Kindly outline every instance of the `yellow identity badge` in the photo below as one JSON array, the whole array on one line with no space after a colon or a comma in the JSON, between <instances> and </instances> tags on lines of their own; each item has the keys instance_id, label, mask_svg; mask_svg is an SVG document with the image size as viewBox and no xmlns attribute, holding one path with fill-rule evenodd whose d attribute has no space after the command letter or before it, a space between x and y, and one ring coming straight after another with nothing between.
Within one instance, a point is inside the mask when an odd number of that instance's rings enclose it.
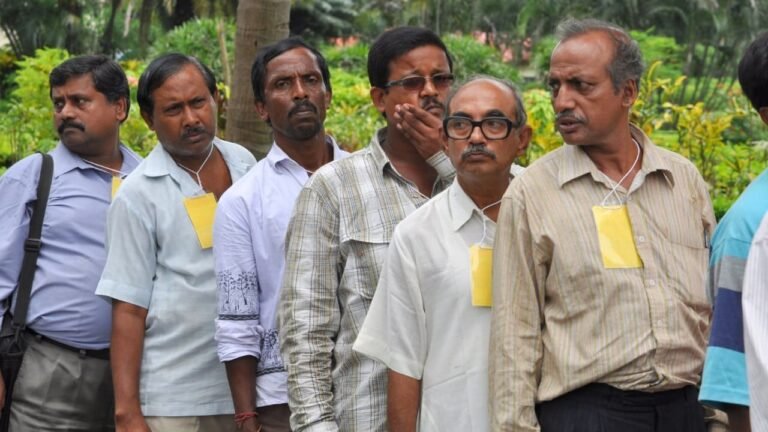
<instances>
[{"instance_id":1,"label":"yellow identity badge","mask_svg":"<svg viewBox=\"0 0 768 432\"><path fill-rule=\"evenodd\" d=\"M201 248L206 249L212 247L212 243L213 225L216 207L217 204L214 196L211 192L204 195L185 199L184 204L198 238Z\"/></svg>"},{"instance_id":2,"label":"yellow identity badge","mask_svg":"<svg viewBox=\"0 0 768 432\"><path fill-rule=\"evenodd\" d=\"M470 247L471 281L472 305L476 307L492 307L492 271L493 249L489 247L483 247L477 244Z\"/></svg>"},{"instance_id":3,"label":"yellow identity badge","mask_svg":"<svg viewBox=\"0 0 768 432\"><path fill-rule=\"evenodd\" d=\"M609 269L624 268L642 268L643 264L636 247L628 212L626 205L608 207L596 206L592 208L597 230L604 267Z\"/></svg>"},{"instance_id":4,"label":"yellow identity badge","mask_svg":"<svg viewBox=\"0 0 768 432\"><path fill-rule=\"evenodd\" d=\"M120 177L116 176L112 176L111 191L111 197L113 200L120 186L122 181Z\"/></svg>"}]
</instances>

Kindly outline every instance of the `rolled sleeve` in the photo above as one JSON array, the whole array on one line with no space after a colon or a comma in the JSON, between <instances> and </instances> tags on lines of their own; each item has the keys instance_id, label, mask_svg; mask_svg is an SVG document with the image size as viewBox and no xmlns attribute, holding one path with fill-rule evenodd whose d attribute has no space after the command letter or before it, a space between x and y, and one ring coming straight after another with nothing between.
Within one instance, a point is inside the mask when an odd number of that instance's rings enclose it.
<instances>
[{"instance_id":1,"label":"rolled sleeve","mask_svg":"<svg viewBox=\"0 0 768 432\"><path fill-rule=\"evenodd\" d=\"M260 321L260 306L258 280L252 242L251 225L248 219L248 206L239 196L225 194L219 202L213 229L213 247L218 299L218 313L215 337L219 359L224 362L247 356L261 358L261 346L265 331Z\"/></svg>"},{"instance_id":2,"label":"rolled sleeve","mask_svg":"<svg viewBox=\"0 0 768 432\"><path fill-rule=\"evenodd\" d=\"M149 225L150 218L145 216L131 206L131 199L125 194L118 194L109 209L107 221L107 258L103 274L96 290L96 294L135 305L147 309L150 303L157 262L157 249L154 231Z\"/></svg>"},{"instance_id":3,"label":"rolled sleeve","mask_svg":"<svg viewBox=\"0 0 768 432\"><path fill-rule=\"evenodd\" d=\"M439 178L444 179L452 179L455 175L455 169L450 160L447 156L443 151L439 151L433 155L426 160L427 163L435 169L437 173Z\"/></svg>"},{"instance_id":4,"label":"rolled sleeve","mask_svg":"<svg viewBox=\"0 0 768 432\"><path fill-rule=\"evenodd\" d=\"M300 193L288 231L286 242L286 265L279 307L279 332L282 356L287 369L292 429L296 432L337 431L333 402L334 397L332 375L334 342L340 323L341 314L337 297L341 262L339 251L339 213L329 208L332 204L313 189L306 188Z\"/></svg>"}]
</instances>

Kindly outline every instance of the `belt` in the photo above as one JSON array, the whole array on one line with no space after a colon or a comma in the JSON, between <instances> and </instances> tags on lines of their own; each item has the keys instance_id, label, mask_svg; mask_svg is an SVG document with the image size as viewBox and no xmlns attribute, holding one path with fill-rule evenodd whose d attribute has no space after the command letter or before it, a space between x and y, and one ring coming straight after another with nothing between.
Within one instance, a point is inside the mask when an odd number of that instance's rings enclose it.
<instances>
[{"instance_id":1,"label":"belt","mask_svg":"<svg viewBox=\"0 0 768 432\"><path fill-rule=\"evenodd\" d=\"M26 328L25 331L31 336L41 341L43 341L63 349L76 353L82 357L87 357L109 361L110 357L110 349L94 350L90 350L82 349L70 346L52 339L36 332L30 328Z\"/></svg>"}]
</instances>

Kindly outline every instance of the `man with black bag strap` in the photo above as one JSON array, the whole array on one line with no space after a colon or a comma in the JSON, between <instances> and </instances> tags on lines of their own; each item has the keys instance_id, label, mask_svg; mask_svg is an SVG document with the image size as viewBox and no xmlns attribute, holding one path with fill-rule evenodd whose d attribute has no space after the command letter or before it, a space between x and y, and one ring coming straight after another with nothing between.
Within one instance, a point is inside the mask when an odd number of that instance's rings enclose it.
<instances>
[{"instance_id":1,"label":"man with black bag strap","mask_svg":"<svg viewBox=\"0 0 768 432\"><path fill-rule=\"evenodd\" d=\"M61 63L49 74L50 94L54 110L53 118L60 140L49 156L53 163L49 197L44 194L41 158L35 154L14 164L0 179L0 299L3 303L2 359L3 379L0 383L0 402L5 405L0 422L0 430L17 432L50 430L89 431L114 431L111 374L109 360L109 339L111 327L111 309L108 302L94 295L106 256L104 240L107 209L123 178L139 164L140 158L119 142L119 127L129 113L129 89L126 76L118 64L104 56L80 56ZM18 372L16 377L6 375L15 359ZM43 219L39 229L33 227L35 218ZM27 297L22 293L25 284L29 284ZM35 265L33 254L40 253Z\"/></svg>"}]
</instances>

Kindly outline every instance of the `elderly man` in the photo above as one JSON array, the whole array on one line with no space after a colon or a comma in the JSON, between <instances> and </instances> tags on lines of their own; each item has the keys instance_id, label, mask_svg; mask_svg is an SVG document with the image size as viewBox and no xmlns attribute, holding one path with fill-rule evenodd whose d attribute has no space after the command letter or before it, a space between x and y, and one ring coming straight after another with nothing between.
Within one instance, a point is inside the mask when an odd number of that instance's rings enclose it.
<instances>
[{"instance_id":1,"label":"elderly man","mask_svg":"<svg viewBox=\"0 0 768 432\"><path fill-rule=\"evenodd\" d=\"M286 266L279 309L281 351L287 367L292 429L297 432L321 431L376 432L386 430L386 370L374 361L354 353L352 347L374 293L386 249L396 225L407 215L450 184L455 171L441 149L440 124L446 97L453 79L451 58L440 38L428 29L400 27L385 32L372 44L368 57L368 70L373 103L386 119L388 124L373 137L369 146L345 159L322 168L311 177L299 196L286 240Z\"/></svg>"},{"instance_id":2,"label":"elderly man","mask_svg":"<svg viewBox=\"0 0 768 432\"><path fill-rule=\"evenodd\" d=\"M263 48L254 61L251 76L257 114L273 129L274 144L265 158L223 195L219 203L214 229L214 251L219 299L219 314L216 322L219 359L225 363L236 413L244 431L290 432L286 372L280 355L276 325L276 310L284 264L284 238L295 201L305 183L320 166L346 155L325 132L323 125L332 94L329 69L321 53L298 38L291 38Z\"/></svg>"},{"instance_id":3,"label":"elderly man","mask_svg":"<svg viewBox=\"0 0 768 432\"><path fill-rule=\"evenodd\" d=\"M712 333L707 357L702 394L705 388L713 390L713 396L730 394L741 397L736 400L723 400L743 409L735 411L730 404L729 417L732 431L748 431L750 424L753 431L768 431L768 398L765 393L768 382L768 351L765 346L768 339L768 320L766 314L768 303L768 275L765 270L768 259L768 219L764 217L768 208L768 171L765 171L754 181L731 208L716 231L713 240L713 264L717 267L709 274L718 276L717 283L711 283L709 287L718 289ZM740 62L738 76L742 89L763 121L768 125L768 33L763 33L749 45ZM738 354L741 332L740 305L743 309L744 342L745 356ZM745 267L743 267L745 246L756 229ZM739 416L747 411L745 404L749 406L749 423ZM733 286L731 281L739 281L743 276L743 286ZM740 287L744 290L742 302L738 303ZM747 379L744 375L744 357L746 361ZM715 260L714 254L719 252L719 260ZM762 217L762 222L756 230L757 223ZM744 391L748 384L749 392Z\"/></svg>"},{"instance_id":4,"label":"elderly man","mask_svg":"<svg viewBox=\"0 0 768 432\"><path fill-rule=\"evenodd\" d=\"M704 287L709 238L715 222L705 182L688 159L655 146L643 132L629 123L629 111L637 97L643 62L637 44L624 30L601 21L567 21L559 27L560 41L552 53L549 80L557 128L567 145L534 162L510 187L503 200L497 228L494 263L494 305L492 323L490 373L493 431L616 431L699 432L704 430L703 408L698 404L696 386L700 379L711 311Z\"/></svg>"},{"instance_id":5,"label":"elderly man","mask_svg":"<svg viewBox=\"0 0 768 432\"><path fill-rule=\"evenodd\" d=\"M224 369L216 357L213 321L216 315L216 287L211 243L213 217L217 200L231 184L243 175L255 161L243 147L216 138L216 81L210 70L195 58L179 54L167 54L154 59L141 76L137 96L142 116L150 128L156 132L159 142L146 159L124 183L110 208L108 219L108 259L96 293L113 299L112 363L115 388L115 413L117 430L130 431L234 431L233 409Z\"/></svg>"},{"instance_id":6,"label":"elderly man","mask_svg":"<svg viewBox=\"0 0 768 432\"><path fill-rule=\"evenodd\" d=\"M446 152L456 168L456 178L451 187L428 202L403 220L395 230L371 307L353 349L385 364L388 369L388 419L390 430L403 432L456 430L482 432L490 431L488 412L488 343L490 328L492 245L501 198L510 182L510 169L515 158L523 154L530 140L532 130L526 124L525 110L517 90L509 84L492 78L480 77L471 80L462 86L448 102L448 111L443 130L447 137Z\"/></svg>"},{"instance_id":7,"label":"elderly man","mask_svg":"<svg viewBox=\"0 0 768 432\"><path fill-rule=\"evenodd\" d=\"M94 294L106 257L104 242L107 211L115 186L139 164L139 157L119 142L119 129L129 112L129 88L125 74L117 63L103 56L82 56L69 59L53 69L50 75L50 94L53 106L53 121L61 141L52 152L53 176L42 232L42 243L28 309L26 339L28 346L20 373L13 389L10 418L10 431L63 429L81 431L100 431L113 428L112 383L109 362L111 311L108 303ZM0 300L15 298L30 221L30 212L37 197L37 185L41 167L41 156L32 155L13 165L0 179L0 224L4 233L0 236Z\"/></svg>"}]
</instances>

